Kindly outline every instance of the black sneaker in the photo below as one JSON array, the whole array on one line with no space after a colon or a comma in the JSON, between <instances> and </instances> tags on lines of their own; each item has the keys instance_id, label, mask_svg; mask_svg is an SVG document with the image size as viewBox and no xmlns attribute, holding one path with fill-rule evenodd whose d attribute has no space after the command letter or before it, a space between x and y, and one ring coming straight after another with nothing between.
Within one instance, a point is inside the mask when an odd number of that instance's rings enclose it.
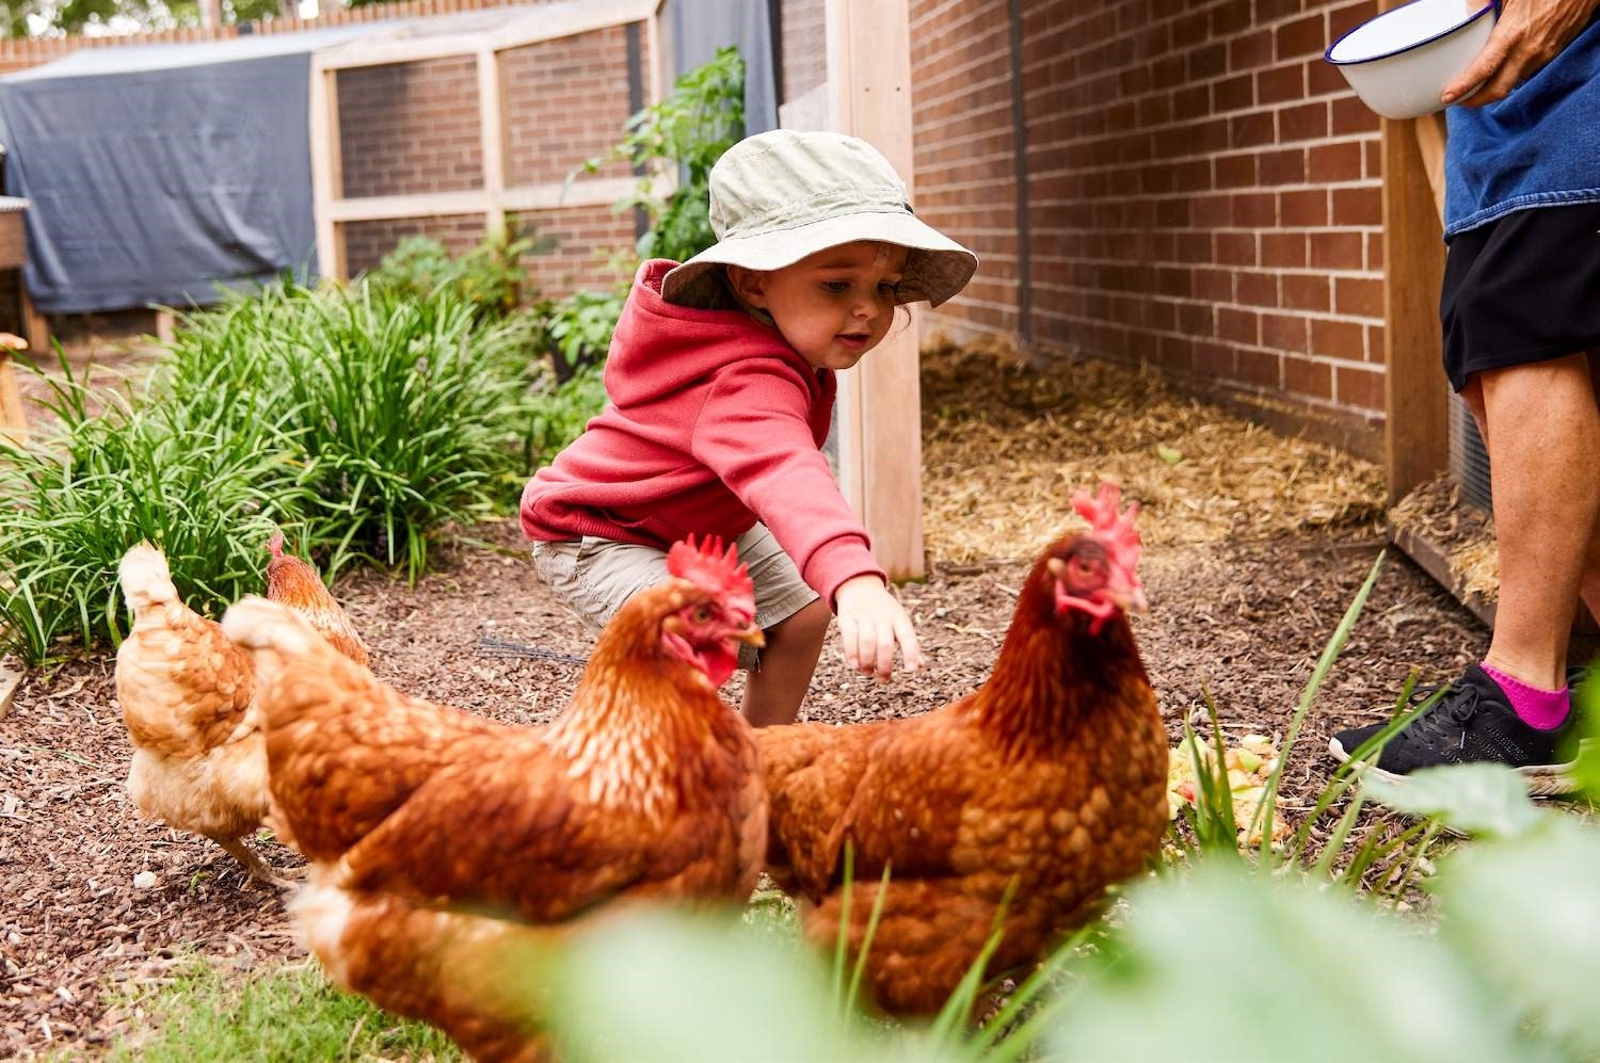
<instances>
[{"instance_id":1,"label":"black sneaker","mask_svg":"<svg viewBox=\"0 0 1600 1063\"><path fill-rule=\"evenodd\" d=\"M1476 663L1471 666L1428 711L1388 740L1370 771L1391 781L1420 768L1476 762L1500 763L1515 768L1526 777L1531 795L1548 796L1570 793L1578 787L1570 775L1577 753L1578 728L1574 711L1562 726L1548 732L1535 729L1516 716L1505 693ZM1340 731L1330 740L1330 753L1342 763L1387 724L1378 724ZM1419 703L1436 690L1415 690L1412 700Z\"/></svg>"}]
</instances>

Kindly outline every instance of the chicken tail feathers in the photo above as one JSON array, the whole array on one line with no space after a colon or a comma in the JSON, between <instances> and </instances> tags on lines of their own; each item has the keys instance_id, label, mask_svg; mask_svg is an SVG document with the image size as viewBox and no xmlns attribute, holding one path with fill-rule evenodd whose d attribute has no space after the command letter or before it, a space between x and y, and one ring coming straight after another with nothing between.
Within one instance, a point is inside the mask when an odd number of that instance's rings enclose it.
<instances>
[{"instance_id":1,"label":"chicken tail feathers","mask_svg":"<svg viewBox=\"0 0 1600 1063\"><path fill-rule=\"evenodd\" d=\"M288 608L259 596L248 595L230 607L222 618L223 631L236 645L249 650L272 649L287 657L302 657L312 653L319 638L309 624Z\"/></svg>"},{"instance_id":2,"label":"chicken tail feathers","mask_svg":"<svg viewBox=\"0 0 1600 1063\"><path fill-rule=\"evenodd\" d=\"M167 560L161 549L145 541L130 548L119 563L119 581L125 600L137 611L156 605L178 601L178 593L171 579Z\"/></svg>"}]
</instances>

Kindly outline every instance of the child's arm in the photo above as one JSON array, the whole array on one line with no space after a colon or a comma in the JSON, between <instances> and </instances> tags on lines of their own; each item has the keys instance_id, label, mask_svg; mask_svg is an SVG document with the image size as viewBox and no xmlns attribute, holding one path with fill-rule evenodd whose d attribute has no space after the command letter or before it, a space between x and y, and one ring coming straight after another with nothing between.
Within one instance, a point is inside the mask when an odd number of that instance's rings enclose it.
<instances>
[{"instance_id":1,"label":"child's arm","mask_svg":"<svg viewBox=\"0 0 1600 1063\"><path fill-rule=\"evenodd\" d=\"M846 662L862 674L875 674L881 682L891 679L895 646L899 644L906 669L913 672L923 667L924 659L909 615L877 575L864 575L851 578L840 584L835 594L835 605Z\"/></svg>"}]
</instances>

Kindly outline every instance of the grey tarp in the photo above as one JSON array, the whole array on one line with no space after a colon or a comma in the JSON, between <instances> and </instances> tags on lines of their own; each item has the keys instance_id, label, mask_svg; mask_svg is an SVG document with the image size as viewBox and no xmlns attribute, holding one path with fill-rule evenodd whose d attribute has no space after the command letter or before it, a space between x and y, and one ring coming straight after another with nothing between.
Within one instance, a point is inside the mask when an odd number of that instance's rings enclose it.
<instances>
[{"instance_id":1,"label":"grey tarp","mask_svg":"<svg viewBox=\"0 0 1600 1063\"><path fill-rule=\"evenodd\" d=\"M40 311L82 313L157 304L179 306L217 302L217 284L247 285L289 270L308 278L315 267L308 124L310 53L371 29L367 26L203 43L88 50L0 80L0 141L6 148L5 193L28 198L26 284Z\"/></svg>"},{"instance_id":2,"label":"grey tarp","mask_svg":"<svg viewBox=\"0 0 1600 1063\"><path fill-rule=\"evenodd\" d=\"M774 66L772 12L768 0L669 0L666 8L673 34L676 74L680 76L712 59L718 46L737 45L746 64L745 109L746 132L753 135L777 127L776 75Z\"/></svg>"}]
</instances>

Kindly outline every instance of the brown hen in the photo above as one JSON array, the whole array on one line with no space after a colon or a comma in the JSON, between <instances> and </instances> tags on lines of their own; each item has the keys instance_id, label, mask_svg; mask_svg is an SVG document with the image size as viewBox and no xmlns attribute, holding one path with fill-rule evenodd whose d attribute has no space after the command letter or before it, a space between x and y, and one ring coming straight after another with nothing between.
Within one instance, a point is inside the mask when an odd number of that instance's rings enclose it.
<instances>
[{"instance_id":1,"label":"brown hen","mask_svg":"<svg viewBox=\"0 0 1600 1063\"><path fill-rule=\"evenodd\" d=\"M234 856L254 879L276 886L283 882L242 840L264 823L270 805L264 742L252 709L253 668L249 655L235 647L223 634L219 625L191 610L179 599L164 553L147 542L131 547L118 565L123 598L134 611L133 628L118 650L115 672L118 699L134 750L126 783L131 799L144 815L178 829L208 836ZM269 581L269 594L282 594L290 605L310 607L320 615L339 608L307 567L292 559L321 590L320 597L307 593L305 579Z\"/></svg>"},{"instance_id":2,"label":"brown hen","mask_svg":"<svg viewBox=\"0 0 1600 1063\"><path fill-rule=\"evenodd\" d=\"M759 642L750 580L729 551L700 552L680 543L668 555L672 578L631 598L602 632L568 708L548 729L471 724L469 717L396 692L340 657L293 614L253 598L233 606L222 621L228 636L254 653L274 797L313 868L312 883L293 904L304 938L336 982L390 1010L434 1023L482 1061L542 1058L535 1006L514 990L503 964L508 955L559 938L571 921L623 900L709 898L743 901L756 883L766 842L766 805L754 743L744 719L716 693L736 665L738 641Z\"/></svg>"},{"instance_id":3,"label":"brown hen","mask_svg":"<svg viewBox=\"0 0 1600 1063\"><path fill-rule=\"evenodd\" d=\"M272 556L266 569L267 597L296 609L335 649L359 665L370 666L370 651L347 614L339 605L317 574L307 563L283 550L285 536L280 531L269 538L268 547Z\"/></svg>"},{"instance_id":4,"label":"brown hen","mask_svg":"<svg viewBox=\"0 0 1600 1063\"><path fill-rule=\"evenodd\" d=\"M1062 933L1086 919L1108 885L1138 873L1157 852L1166 824L1166 734L1125 611L1145 605L1137 565L1136 505L1119 518L1117 487L1106 483L1096 499L1078 491L1072 503L1092 526L1056 541L1031 569L991 676L976 692L923 716L851 726L801 724L755 731L770 797L770 867L779 881L797 885L810 903L802 906L805 931L819 945L833 944L841 915L845 845L855 852L848 939L858 953L885 866L892 874L866 962L867 980L880 1007L896 1013L927 1013L940 1008L985 946L1007 891L1001 942L989 965L990 974L1039 960Z\"/></svg>"}]
</instances>

